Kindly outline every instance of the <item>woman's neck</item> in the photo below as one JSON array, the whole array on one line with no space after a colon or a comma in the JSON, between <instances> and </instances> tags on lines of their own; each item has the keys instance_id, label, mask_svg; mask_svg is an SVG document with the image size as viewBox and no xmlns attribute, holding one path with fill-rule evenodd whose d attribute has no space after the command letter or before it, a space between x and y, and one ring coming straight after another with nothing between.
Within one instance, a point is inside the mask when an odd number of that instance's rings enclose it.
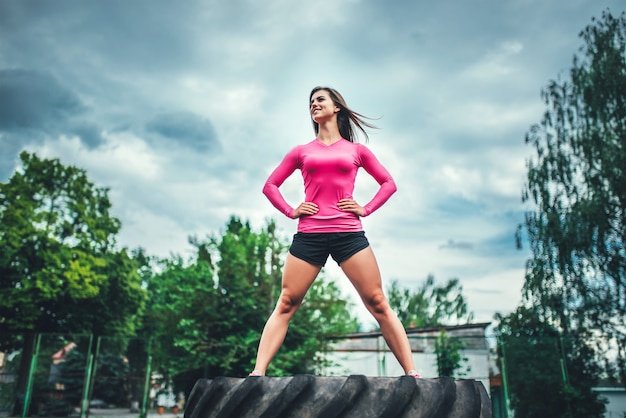
<instances>
[{"instance_id":1,"label":"woman's neck","mask_svg":"<svg viewBox=\"0 0 626 418\"><path fill-rule=\"evenodd\" d=\"M328 123L320 124L319 127L317 138L320 142L322 142L326 144L330 144L338 141L342 138L340 133L338 127L337 123L333 121L329 121Z\"/></svg>"}]
</instances>

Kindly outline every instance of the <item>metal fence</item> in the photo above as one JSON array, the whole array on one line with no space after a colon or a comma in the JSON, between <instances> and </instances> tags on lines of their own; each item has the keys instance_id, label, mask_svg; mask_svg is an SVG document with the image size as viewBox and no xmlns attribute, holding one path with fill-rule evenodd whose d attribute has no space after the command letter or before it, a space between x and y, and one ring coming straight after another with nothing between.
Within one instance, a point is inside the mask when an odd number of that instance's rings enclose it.
<instances>
[{"instance_id":1,"label":"metal fence","mask_svg":"<svg viewBox=\"0 0 626 418\"><path fill-rule=\"evenodd\" d=\"M123 409L137 416L146 417L148 410L157 406L157 400L173 408L177 403L172 401L171 385L151 375L151 351L149 342L139 339L128 339L116 337L98 337L91 335L69 334L29 334L9 335L3 334L2 341L6 348L0 356L0 416L76 416L85 417L93 414L94 410L102 411L114 408Z\"/></svg>"},{"instance_id":2,"label":"metal fence","mask_svg":"<svg viewBox=\"0 0 626 418\"><path fill-rule=\"evenodd\" d=\"M3 345L0 349L0 416L21 417L44 416L48 417L126 415L130 418L145 418L150 414L176 414L184 408L184 395L174 388L173 383L152 369L153 356L150 341L136 338L104 337L78 334L1 334L0 341ZM512 337L498 340L494 337L456 335L462 343L463 372L459 377L483 381L491 396L494 417L501 418L516 416L509 406L510 392L529 387L527 370L536 371L537 381L531 384L539 393L576 379L574 366L568 363L570 346L564 338L526 338ZM341 368L337 373L377 376L395 375L402 372L395 369L397 363L384 344L377 338L353 339L336 343L332 358ZM437 377L435 345L436 336L411 335L410 340L416 362L425 378ZM626 416L626 394L620 382L603 396L608 399L606 417Z\"/></svg>"}]
</instances>

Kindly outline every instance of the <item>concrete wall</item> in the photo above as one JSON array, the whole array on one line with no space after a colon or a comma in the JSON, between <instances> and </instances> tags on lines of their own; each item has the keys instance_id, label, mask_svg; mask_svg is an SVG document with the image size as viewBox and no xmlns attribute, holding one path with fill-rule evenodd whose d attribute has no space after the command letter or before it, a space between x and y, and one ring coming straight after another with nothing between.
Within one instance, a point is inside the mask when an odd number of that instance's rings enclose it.
<instances>
[{"instance_id":1,"label":"concrete wall","mask_svg":"<svg viewBox=\"0 0 626 418\"><path fill-rule=\"evenodd\" d=\"M623 388L596 388L593 390L598 392L601 398L608 400L609 403L606 405L606 409L605 418L626 418L626 390Z\"/></svg>"}]
</instances>

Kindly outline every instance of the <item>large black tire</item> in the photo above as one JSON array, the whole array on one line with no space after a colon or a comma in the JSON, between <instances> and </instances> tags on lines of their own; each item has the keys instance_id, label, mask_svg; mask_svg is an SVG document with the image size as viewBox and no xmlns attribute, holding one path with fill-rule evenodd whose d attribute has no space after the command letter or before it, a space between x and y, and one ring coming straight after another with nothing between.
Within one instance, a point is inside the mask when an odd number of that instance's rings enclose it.
<instances>
[{"instance_id":1,"label":"large black tire","mask_svg":"<svg viewBox=\"0 0 626 418\"><path fill-rule=\"evenodd\" d=\"M393 378L380 378L357 375L346 377L318 377L310 375L296 375L292 377L257 377L239 378L219 377L211 380L201 379L197 381L188 399L185 410L185 418L335 418L343 417L366 418L394 418L399 417L416 418L492 418L491 401L482 383L474 380L455 380L451 378L418 379L408 376Z\"/></svg>"}]
</instances>

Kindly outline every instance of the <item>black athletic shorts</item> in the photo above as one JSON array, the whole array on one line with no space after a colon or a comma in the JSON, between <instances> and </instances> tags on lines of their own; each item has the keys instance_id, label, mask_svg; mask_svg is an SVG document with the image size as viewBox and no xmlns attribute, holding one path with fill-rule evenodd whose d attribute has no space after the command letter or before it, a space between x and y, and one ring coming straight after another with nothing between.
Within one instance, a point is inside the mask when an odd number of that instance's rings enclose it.
<instances>
[{"instance_id":1,"label":"black athletic shorts","mask_svg":"<svg viewBox=\"0 0 626 418\"><path fill-rule=\"evenodd\" d=\"M292 255L309 263L318 266L324 266L327 260L329 255L336 261L338 265L360 251L368 247L369 243L363 230L357 232L319 233L305 233L299 232L294 235L289 251Z\"/></svg>"}]
</instances>

